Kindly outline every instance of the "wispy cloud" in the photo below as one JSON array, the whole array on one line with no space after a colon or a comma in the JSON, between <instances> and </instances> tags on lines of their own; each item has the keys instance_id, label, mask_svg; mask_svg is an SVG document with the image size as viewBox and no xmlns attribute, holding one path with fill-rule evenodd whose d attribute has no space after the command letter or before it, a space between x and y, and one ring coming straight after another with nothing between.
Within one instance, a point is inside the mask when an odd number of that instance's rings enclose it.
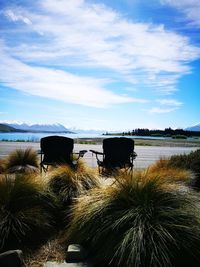
<instances>
[{"instance_id":1,"label":"wispy cloud","mask_svg":"<svg viewBox=\"0 0 200 267\"><path fill-rule=\"evenodd\" d=\"M183 104L183 103L175 99L168 98L164 98L162 99L158 99L154 100L160 105L156 107L152 107L152 108L146 111L151 114L157 114L170 113L175 111L179 109Z\"/></svg>"},{"instance_id":2,"label":"wispy cloud","mask_svg":"<svg viewBox=\"0 0 200 267\"><path fill-rule=\"evenodd\" d=\"M177 1L171 0L161 0L162 3L167 4L176 8L185 14L188 21L188 22L194 26L200 27L200 1L198 0L175 0Z\"/></svg>"},{"instance_id":3,"label":"wispy cloud","mask_svg":"<svg viewBox=\"0 0 200 267\"><path fill-rule=\"evenodd\" d=\"M165 113L169 113L174 111L178 109L176 107L172 108L166 108L154 107L148 111L150 112L148 113L159 113L157 114Z\"/></svg>"},{"instance_id":4,"label":"wispy cloud","mask_svg":"<svg viewBox=\"0 0 200 267\"><path fill-rule=\"evenodd\" d=\"M113 93L105 89L107 82L106 80L97 79L89 77L82 77L74 75L65 71L50 69L42 67L33 67L8 56L2 51L1 55L0 74L1 72L0 80L8 86L29 94L55 99L70 103L78 104L95 107L105 107L114 104L134 102L143 103L147 100L144 99L139 99Z\"/></svg>"},{"instance_id":5,"label":"wispy cloud","mask_svg":"<svg viewBox=\"0 0 200 267\"><path fill-rule=\"evenodd\" d=\"M182 106L184 104L182 102L178 101L175 99L158 99L157 101L159 104L164 105L178 107Z\"/></svg>"},{"instance_id":6,"label":"wispy cloud","mask_svg":"<svg viewBox=\"0 0 200 267\"><path fill-rule=\"evenodd\" d=\"M25 20L31 21L31 25L27 25L26 31L38 33L44 35L27 42L20 42L22 44L11 47L9 52L14 56L29 63L52 64L55 66L72 66L78 68L83 68L108 69L118 73L122 79L131 82L130 76L138 84L142 83L155 89L159 92L166 93L173 93L176 89L176 83L181 76L190 73L191 69L189 63L200 56L200 50L191 44L188 38L166 30L163 25L157 25L141 23L136 23L127 19L115 11L102 4L95 4L89 3L83 0L67 0L69 1L41 0L38 11L33 12L21 7L10 8L3 11L6 17L12 21Z\"/></svg>"},{"instance_id":7,"label":"wispy cloud","mask_svg":"<svg viewBox=\"0 0 200 267\"><path fill-rule=\"evenodd\" d=\"M21 15L16 15L12 10L8 9L4 12L4 14L5 16L12 21L17 22L17 21L21 21L26 24L29 25L33 23L28 19L28 18Z\"/></svg>"}]
</instances>

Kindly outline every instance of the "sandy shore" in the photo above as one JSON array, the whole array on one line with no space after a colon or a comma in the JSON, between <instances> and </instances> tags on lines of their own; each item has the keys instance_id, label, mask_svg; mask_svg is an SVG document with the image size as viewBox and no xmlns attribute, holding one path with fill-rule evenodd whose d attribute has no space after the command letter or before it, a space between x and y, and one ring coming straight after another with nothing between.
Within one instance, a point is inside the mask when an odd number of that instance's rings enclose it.
<instances>
[{"instance_id":1,"label":"sandy shore","mask_svg":"<svg viewBox=\"0 0 200 267\"><path fill-rule=\"evenodd\" d=\"M154 146L151 141L151 145L137 145L137 142L135 147L135 151L138 155L135 161L135 168L144 168L148 166L153 163L161 157L170 157L171 155L189 153L195 150L200 148L199 146L190 146L186 145L178 146L164 146ZM24 149L28 147L32 147L35 151L40 149L40 142L0 142L0 158L4 158L15 149ZM94 142L92 139L93 144L88 143L84 144L75 143L74 148L74 152L81 150L87 150L88 152L85 154L84 159L90 167L96 167L96 159L94 155L88 150L93 149L91 150L102 151L102 141L98 140L98 142Z\"/></svg>"}]
</instances>

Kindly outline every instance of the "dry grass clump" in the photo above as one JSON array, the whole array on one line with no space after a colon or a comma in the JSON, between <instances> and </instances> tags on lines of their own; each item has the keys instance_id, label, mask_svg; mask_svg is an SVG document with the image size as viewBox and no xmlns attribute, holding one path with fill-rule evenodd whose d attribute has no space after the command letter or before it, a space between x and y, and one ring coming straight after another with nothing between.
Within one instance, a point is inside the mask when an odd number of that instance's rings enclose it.
<instances>
[{"instance_id":1,"label":"dry grass clump","mask_svg":"<svg viewBox=\"0 0 200 267\"><path fill-rule=\"evenodd\" d=\"M5 171L5 159L0 159L0 174L4 173Z\"/></svg>"},{"instance_id":2,"label":"dry grass clump","mask_svg":"<svg viewBox=\"0 0 200 267\"><path fill-rule=\"evenodd\" d=\"M194 178L192 182L191 180L191 186L197 190L200 190L200 149L199 149L195 151L194 151L187 155L186 154L180 155L175 155L170 158L169 161L168 165L171 167L179 168L189 170L193 172L195 177Z\"/></svg>"},{"instance_id":3,"label":"dry grass clump","mask_svg":"<svg viewBox=\"0 0 200 267\"><path fill-rule=\"evenodd\" d=\"M169 159L167 159L161 158L152 165L149 167L148 172L149 175L153 175L153 176L157 175L163 179L167 180L169 182L178 182L186 184L190 183L191 181L194 177L193 173L189 170L184 169L182 168L170 166L169 161Z\"/></svg>"},{"instance_id":4,"label":"dry grass clump","mask_svg":"<svg viewBox=\"0 0 200 267\"><path fill-rule=\"evenodd\" d=\"M46 192L43 186L36 177L19 174L15 175L5 175L0 177L0 250L28 247L35 247L48 238L55 232L54 221L54 213L57 208L53 198L50 194Z\"/></svg>"},{"instance_id":5,"label":"dry grass clump","mask_svg":"<svg viewBox=\"0 0 200 267\"><path fill-rule=\"evenodd\" d=\"M28 148L26 149L17 149L10 154L7 158L6 160L5 167L8 173L17 173L15 172L22 173L28 173L37 172L38 170L38 159L36 151L35 152L32 148Z\"/></svg>"},{"instance_id":6,"label":"dry grass clump","mask_svg":"<svg viewBox=\"0 0 200 267\"><path fill-rule=\"evenodd\" d=\"M78 197L79 196L86 190L88 190L95 187L99 187L100 185L100 180L99 178L93 171L81 166L80 168L75 171L70 168L71 167L65 166L64 165L55 169L47 174L47 177L50 190L59 198L64 205L69 205L72 203L73 199Z\"/></svg>"},{"instance_id":7,"label":"dry grass clump","mask_svg":"<svg viewBox=\"0 0 200 267\"><path fill-rule=\"evenodd\" d=\"M72 220L69 227L66 238L67 242L75 241L86 247L96 266L128 267L132 266L137 267L185 267L191 266L195 267L200 266L200 201L198 195L183 190L160 176L144 171L146 172L135 172L133 176L124 174L123 177L118 177L115 186L91 190L88 194L80 197L77 201L72 210Z\"/></svg>"},{"instance_id":8,"label":"dry grass clump","mask_svg":"<svg viewBox=\"0 0 200 267\"><path fill-rule=\"evenodd\" d=\"M33 252L34 251L25 251L24 256L24 263L25 267L43 267L44 265L47 261L51 261L55 262L60 263L64 262L66 256L66 252L64 248L61 244L59 236L55 239L51 240L42 246L37 250Z\"/></svg>"}]
</instances>

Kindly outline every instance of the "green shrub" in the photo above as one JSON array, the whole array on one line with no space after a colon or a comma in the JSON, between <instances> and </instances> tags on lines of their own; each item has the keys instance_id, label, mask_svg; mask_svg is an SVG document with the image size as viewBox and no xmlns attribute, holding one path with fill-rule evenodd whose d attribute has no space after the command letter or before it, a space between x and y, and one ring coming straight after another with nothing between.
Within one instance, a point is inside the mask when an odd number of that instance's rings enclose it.
<instances>
[{"instance_id":1,"label":"green shrub","mask_svg":"<svg viewBox=\"0 0 200 267\"><path fill-rule=\"evenodd\" d=\"M187 139L187 136L186 135L182 135L178 134L179 135L172 135L172 138L175 139Z\"/></svg>"},{"instance_id":2,"label":"green shrub","mask_svg":"<svg viewBox=\"0 0 200 267\"><path fill-rule=\"evenodd\" d=\"M38 171L38 159L36 151L35 152L32 148L28 148L24 150L22 149L17 149L10 154L6 160L6 168L9 173L13 173L18 172L22 173L26 172L27 173L34 172Z\"/></svg>"},{"instance_id":3,"label":"green shrub","mask_svg":"<svg viewBox=\"0 0 200 267\"><path fill-rule=\"evenodd\" d=\"M18 174L16 175L5 175L0 177L0 250L20 248L25 246L28 247L33 247L38 245L45 240L55 232L54 221L54 213L56 209L56 206L51 195L45 191L41 183L33 177Z\"/></svg>"},{"instance_id":4,"label":"green shrub","mask_svg":"<svg viewBox=\"0 0 200 267\"><path fill-rule=\"evenodd\" d=\"M200 222L199 213L200 209L199 196L192 194L182 187L168 183L165 178L163 182L163 177L148 175L148 171L144 173L134 173L133 177L129 176L118 177L115 186L99 189L92 190L86 195L79 198L73 208L72 219L66 238L67 242L75 241L86 247L96 266L128 267L132 266L137 267L185 267L191 266L195 267L200 266Z\"/></svg>"}]
</instances>

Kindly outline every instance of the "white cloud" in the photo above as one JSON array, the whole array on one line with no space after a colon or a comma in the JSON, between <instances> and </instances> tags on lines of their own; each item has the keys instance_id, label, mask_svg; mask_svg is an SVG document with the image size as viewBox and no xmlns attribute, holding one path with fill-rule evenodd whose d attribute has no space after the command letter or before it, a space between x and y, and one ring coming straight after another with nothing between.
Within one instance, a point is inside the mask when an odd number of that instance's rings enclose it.
<instances>
[{"instance_id":1,"label":"white cloud","mask_svg":"<svg viewBox=\"0 0 200 267\"><path fill-rule=\"evenodd\" d=\"M65 71L40 67L30 66L10 57L1 50L0 81L4 83L8 86L16 89L25 93L59 100L70 103L78 104L95 107L106 107L113 104L137 102L142 103L147 101L143 99L139 99L113 93L105 89L107 82L104 80L86 77L77 76Z\"/></svg>"},{"instance_id":2,"label":"white cloud","mask_svg":"<svg viewBox=\"0 0 200 267\"><path fill-rule=\"evenodd\" d=\"M40 3L40 8L38 12L33 12L20 7L13 9L4 10L5 15L12 21L17 21L23 18L27 18L32 24L28 25L26 31L32 31L43 35L42 37L33 39L26 43L22 40L21 45L10 47L8 50L11 55L29 63L48 65L71 67L84 69L91 68L102 71L110 70L118 74L121 80L136 84L143 84L151 87L158 92L165 94L171 94L175 92L178 79L183 75L190 73L191 69L189 63L200 56L200 49L190 44L188 38L166 30L163 25L157 25L132 22L123 17L115 11L99 4L92 4L82 0L61 0L57 1L53 0L42 0Z\"/></svg>"},{"instance_id":3,"label":"white cloud","mask_svg":"<svg viewBox=\"0 0 200 267\"><path fill-rule=\"evenodd\" d=\"M33 23L28 19L28 18L21 15L16 15L15 12L11 11L13 10L7 9L4 13L8 18L9 19L15 22L20 21L21 21L26 24L29 25Z\"/></svg>"},{"instance_id":4,"label":"white cloud","mask_svg":"<svg viewBox=\"0 0 200 267\"><path fill-rule=\"evenodd\" d=\"M148 113L159 113L157 114L165 113L169 113L174 111L177 110L177 107L171 108L166 108L154 107L148 111L150 112Z\"/></svg>"},{"instance_id":5,"label":"white cloud","mask_svg":"<svg viewBox=\"0 0 200 267\"><path fill-rule=\"evenodd\" d=\"M164 105L178 107L182 106L183 103L174 99L159 99L156 101L162 105Z\"/></svg>"},{"instance_id":6,"label":"white cloud","mask_svg":"<svg viewBox=\"0 0 200 267\"><path fill-rule=\"evenodd\" d=\"M176 8L185 14L187 19L190 23L191 24L195 26L200 27L200 1L198 0L175 0L177 1L171 0L161 0L162 3L167 4Z\"/></svg>"}]
</instances>

